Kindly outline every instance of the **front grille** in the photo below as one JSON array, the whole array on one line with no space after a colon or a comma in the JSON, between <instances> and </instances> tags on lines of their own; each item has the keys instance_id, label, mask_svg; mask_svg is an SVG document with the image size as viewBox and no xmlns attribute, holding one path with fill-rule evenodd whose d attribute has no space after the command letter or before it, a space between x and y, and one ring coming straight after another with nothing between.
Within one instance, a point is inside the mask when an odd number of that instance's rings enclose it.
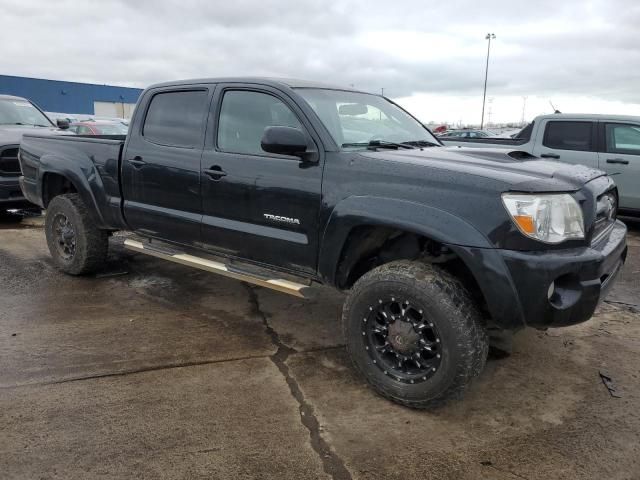
<instances>
[{"instance_id":1,"label":"front grille","mask_svg":"<svg viewBox=\"0 0 640 480\"><path fill-rule=\"evenodd\" d=\"M18 154L19 148L16 146L3 147L5 148L0 147L0 175L5 176L17 176L21 174L20 166L18 160Z\"/></svg>"},{"instance_id":2,"label":"front grille","mask_svg":"<svg viewBox=\"0 0 640 480\"><path fill-rule=\"evenodd\" d=\"M602 194L597 197L595 222L594 229L594 239L597 240L609 230L613 225L617 217L618 203L618 199L615 190L611 190Z\"/></svg>"}]
</instances>

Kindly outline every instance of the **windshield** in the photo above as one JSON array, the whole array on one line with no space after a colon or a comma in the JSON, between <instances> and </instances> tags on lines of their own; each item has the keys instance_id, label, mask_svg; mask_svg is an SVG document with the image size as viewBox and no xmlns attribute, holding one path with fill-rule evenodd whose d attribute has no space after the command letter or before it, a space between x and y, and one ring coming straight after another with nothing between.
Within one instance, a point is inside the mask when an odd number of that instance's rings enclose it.
<instances>
[{"instance_id":1,"label":"windshield","mask_svg":"<svg viewBox=\"0 0 640 480\"><path fill-rule=\"evenodd\" d=\"M382 97L370 94L346 91L309 88L300 88L296 91L306 100L327 128L338 145L344 148L364 148L371 142L391 142L399 144L432 145L440 145L424 126L396 105Z\"/></svg>"},{"instance_id":2,"label":"windshield","mask_svg":"<svg viewBox=\"0 0 640 480\"><path fill-rule=\"evenodd\" d=\"M28 125L50 127L53 125L48 118L29 102L21 99L0 99L0 125Z\"/></svg>"}]
</instances>

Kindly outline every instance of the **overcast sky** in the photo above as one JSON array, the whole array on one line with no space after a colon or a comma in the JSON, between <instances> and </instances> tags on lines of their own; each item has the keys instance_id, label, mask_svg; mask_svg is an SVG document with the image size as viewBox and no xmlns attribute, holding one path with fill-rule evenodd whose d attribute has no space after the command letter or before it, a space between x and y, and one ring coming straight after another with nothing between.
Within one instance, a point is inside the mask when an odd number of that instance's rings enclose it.
<instances>
[{"instance_id":1,"label":"overcast sky","mask_svg":"<svg viewBox=\"0 0 640 480\"><path fill-rule=\"evenodd\" d=\"M546 0L512 1L339 0L127 0L73 1L69 0L0 0L3 33L0 42L0 74L144 87L155 82L181 78L246 75L282 76L325 81L377 92L382 89L424 121L480 122L487 32L494 32L498 38L492 42L487 109L492 121L520 121L526 99L525 119L551 111L549 100L563 112L620 113L640 115L640 0Z\"/></svg>"}]
</instances>

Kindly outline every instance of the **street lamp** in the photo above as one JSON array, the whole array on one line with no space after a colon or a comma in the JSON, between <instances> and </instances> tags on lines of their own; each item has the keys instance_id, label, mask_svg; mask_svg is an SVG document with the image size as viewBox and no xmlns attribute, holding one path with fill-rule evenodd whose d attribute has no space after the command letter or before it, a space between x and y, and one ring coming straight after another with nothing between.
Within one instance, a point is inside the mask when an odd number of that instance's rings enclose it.
<instances>
[{"instance_id":1,"label":"street lamp","mask_svg":"<svg viewBox=\"0 0 640 480\"><path fill-rule=\"evenodd\" d=\"M487 81L488 75L489 58L490 52L491 40L496 38L496 35L492 33L487 33L485 39L488 40L488 45L486 63L485 75L484 86L483 101L482 112L482 116L480 129L482 129L484 125L484 116L486 96Z\"/></svg>"}]
</instances>

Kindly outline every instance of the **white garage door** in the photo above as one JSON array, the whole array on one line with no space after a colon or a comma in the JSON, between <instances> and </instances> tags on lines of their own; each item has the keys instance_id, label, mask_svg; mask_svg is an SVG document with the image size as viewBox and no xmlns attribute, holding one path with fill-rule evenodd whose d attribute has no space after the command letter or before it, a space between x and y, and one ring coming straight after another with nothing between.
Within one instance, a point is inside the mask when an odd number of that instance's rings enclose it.
<instances>
[{"instance_id":1,"label":"white garage door","mask_svg":"<svg viewBox=\"0 0 640 480\"><path fill-rule=\"evenodd\" d=\"M94 115L98 117L105 117L124 118L128 119L131 118L135 105L130 103L110 102L94 102Z\"/></svg>"}]
</instances>

